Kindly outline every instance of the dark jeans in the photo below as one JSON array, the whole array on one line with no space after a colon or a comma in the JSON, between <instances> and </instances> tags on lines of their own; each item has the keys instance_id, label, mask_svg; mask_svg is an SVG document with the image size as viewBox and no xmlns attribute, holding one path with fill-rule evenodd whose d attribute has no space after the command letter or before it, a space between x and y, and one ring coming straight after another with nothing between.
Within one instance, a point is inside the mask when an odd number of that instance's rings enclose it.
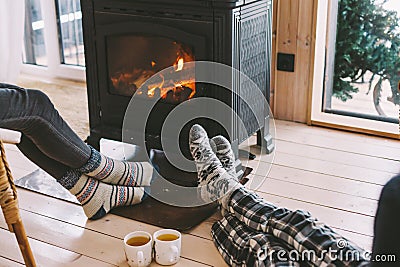
<instances>
[{"instance_id":1,"label":"dark jeans","mask_svg":"<svg viewBox=\"0 0 400 267\"><path fill-rule=\"evenodd\" d=\"M18 146L25 156L58 180L71 168L79 168L87 162L91 154L91 149L79 138L62 118L46 95L40 91L36 90L25 89L12 85L0 83L0 128L5 128L18 131L22 133L21 143Z\"/></svg>"},{"instance_id":2,"label":"dark jeans","mask_svg":"<svg viewBox=\"0 0 400 267\"><path fill-rule=\"evenodd\" d=\"M400 266L400 175L397 175L388 182L383 189L380 198L377 213L375 219L374 233L373 252L373 256L382 258L382 255L396 255L396 262L374 262L372 266Z\"/></svg>"}]
</instances>

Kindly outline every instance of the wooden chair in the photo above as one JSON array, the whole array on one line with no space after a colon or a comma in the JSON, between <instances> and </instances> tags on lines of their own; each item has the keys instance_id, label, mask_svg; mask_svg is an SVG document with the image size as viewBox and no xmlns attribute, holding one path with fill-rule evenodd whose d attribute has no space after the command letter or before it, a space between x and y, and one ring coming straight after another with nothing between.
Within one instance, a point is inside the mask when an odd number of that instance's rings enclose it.
<instances>
[{"instance_id":1,"label":"wooden chair","mask_svg":"<svg viewBox=\"0 0 400 267\"><path fill-rule=\"evenodd\" d=\"M26 266L31 267L35 267L36 265L34 257L27 238L18 207L18 202L16 189L9 166L7 162L3 142L12 143L18 143L18 138L12 135L9 135L10 132L0 129L0 203L9 231L15 233L16 238Z\"/></svg>"}]
</instances>

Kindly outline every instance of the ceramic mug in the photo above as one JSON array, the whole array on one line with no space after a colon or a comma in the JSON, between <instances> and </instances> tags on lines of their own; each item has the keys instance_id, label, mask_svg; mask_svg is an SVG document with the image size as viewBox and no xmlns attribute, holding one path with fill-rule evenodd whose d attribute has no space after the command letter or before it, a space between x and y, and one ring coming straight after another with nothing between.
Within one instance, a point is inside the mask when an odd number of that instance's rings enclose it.
<instances>
[{"instance_id":1,"label":"ceramic mug","mask_svg":"<svg viewBox=\"0 0 400 267\"><path fill-rule=\"evenodd\" d=\"M151 234L144 231L136 231L130 233L125 236L124 241L124 245L126 258L130 267L144 267L150 265L152 260L152 248L153 242Z\"/></svg>"},{"instance_id":2,"label":"ceramic mug","mask_svg":"<svg viewBox=\"0 0 400 267\"><path fill-rule=\"evenodd\" d=\"M156 262L161 265L172 265L178 262L180 258L181 250L181 232L171 229L163 229L158 231L153 234L154 240L154 257Z\"/></svg>"}]
</instances>

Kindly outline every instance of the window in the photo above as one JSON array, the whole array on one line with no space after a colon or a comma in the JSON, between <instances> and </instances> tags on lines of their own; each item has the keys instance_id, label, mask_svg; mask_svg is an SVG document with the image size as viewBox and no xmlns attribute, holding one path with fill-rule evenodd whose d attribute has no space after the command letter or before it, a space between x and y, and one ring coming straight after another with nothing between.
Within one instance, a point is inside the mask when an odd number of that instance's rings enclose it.
<instances>
[{"instance_id":1,"label":"window","mask_svg":"<svg viewBox=\"0 0 400 267\"><path fill-rule=\"evenodd\" d=\"M57 16L60 40L60 44L61 62L65 64L81 66L85 66L84 49L83 39L82 24L81 20L82 16L79 0L58 0Z\"/></svg>"},{"instance_id":2,"label":"window","mask_svg":"<svg viewBox=\"0 0 400 267\"><path fill-rule=\"evenodd\" d=\"M79 0L26 0L25 39L23 53L24 64L23 71L31 74L52 77L57 77L81 80L85 80L85 65L84 50L82 28L82 15Z\"/></svg>"},{"instance_id":3,"label":"window","mask_svg":"<svg viewBox=\"0 0 400 267\"><path fill-rule=\"evenodd\" d=\"M316 124L325 123L344 126L346 129L366 131L372 133L387 133L392 136L399 136L399 115L400 93L398 89L400 78L400 3L396 0L375 0L367 1L345 0L326 0L318 2L318 9L314 77L311 121Z\"/></svg>"},{"instance_id":4,"label":"window","mask_svg":"<svg viewBox=\"0 0 400 267\"><path fill-rule=\"evenodd\" d=\"M25 47L23 55L23 59L24 63L38 65L47 66L46 50L44 38L44 23L42 14L41 9L40 0L32 0L30 1L26 1L25 16Z\"/></svg>"}]
</instances>

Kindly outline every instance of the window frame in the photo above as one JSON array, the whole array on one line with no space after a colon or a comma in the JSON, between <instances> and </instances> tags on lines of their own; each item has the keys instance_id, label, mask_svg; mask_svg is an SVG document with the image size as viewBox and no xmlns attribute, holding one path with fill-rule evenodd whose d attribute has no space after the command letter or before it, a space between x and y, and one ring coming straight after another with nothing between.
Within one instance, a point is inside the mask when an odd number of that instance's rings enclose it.
<instances>
[{"instance_id":1,"label":"window frame","mask_svg":"<svg viewBox=\"0 0 400 267\"><path fill-rule=\"evenodd\" d=\"M42 15L45 26L44 29L44 39L46 50L47 62L47 66L33 65L34 64L23 63L21 71L26 74L48 78L61 78L82 81L86 81L86 67L70 65L61 63L61 51L62 47L60 46L59 37L57 16L55 0L40 0Z\"/></svg>"},{"instance_id":2,"label":"window frame","mask_svg":"<svg viewBox=\"0 0 400 267\"><path fill-rule=\"evenodd\" d=\"M325 126L359 132L389 137L399 139L400 137L398 124L372 120L368 119L352 117L336 114L323 112L323 108L325 95L326 82L329 75L327 72L327 60L329 60L329 56L328 45L329 47L328 34L329 30L336 29L329 23L329 19L332 18L332 6L337 0L319 0L317 7L317 14L315 32L315 42L314 61L313 80L311 105L310 124L315 125Z\"/></svg>"}]
</instances>

